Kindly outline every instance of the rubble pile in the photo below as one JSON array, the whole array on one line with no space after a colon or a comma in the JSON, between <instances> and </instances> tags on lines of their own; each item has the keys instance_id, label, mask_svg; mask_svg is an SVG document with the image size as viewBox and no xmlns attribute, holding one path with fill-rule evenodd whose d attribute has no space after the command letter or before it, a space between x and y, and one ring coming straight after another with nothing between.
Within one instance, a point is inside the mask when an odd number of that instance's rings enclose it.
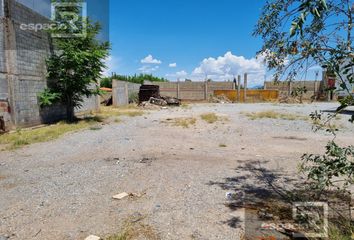
<instances>
[{"instance_id":1,"label":"rubble pile","mask_svg":"<svg viewBox=\"0 0 354 240\"><path fill-rule=\"evenodd\" d=\"M212 96L210 100L210 102L215 103L219 103L223 104L227 103L231 103L233 102L224 95L220 95L218 96Z\"/></svg>"}]
</instances>

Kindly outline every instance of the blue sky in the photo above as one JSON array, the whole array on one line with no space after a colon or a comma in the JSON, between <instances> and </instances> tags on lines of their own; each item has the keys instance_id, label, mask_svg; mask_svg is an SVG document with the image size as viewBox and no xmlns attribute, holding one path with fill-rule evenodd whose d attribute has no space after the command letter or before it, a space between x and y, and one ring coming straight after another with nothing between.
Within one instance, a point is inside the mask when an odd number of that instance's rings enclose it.
<instances>
[{"instance_id":1,"label":"blue sky","mask_svg":"<svg viewBox=\"0 0 354 240\"><path fill-rule=\"evenodd\" d=\"M126 1L116 0L111 2L110 11L110 37L112 44L112 57L109 70L122 74L130 74L144 71L175 80L179 75L182 79L187 72L187 77L194 78L216 77L212 69L203 71L199 71L201 76L193 75L194 70L200 66L203 60L212 57L216 62L211 61L209 65L218 64L218 58L223 56L230 51L232 56L245 58L245 60L254 58L261 45L261 41L251 35L259 15L264 1L257 0L167 0L132 0ZM150 55L162 64L144 64L140 61ZM177 67L168 67L175 62ZM236 68L231 75L238 73ZM239 73L242 73L242 67L240 67ZM223 58L219 61L228 61Z\"/></svg>"},{"instance_id":2,"label":"blue sky","mask_svg":"<svg viewBox=\"0 0 354 240\"><path fill-rule=\"evenodd\" d=\"M150 73L173 80L189 78L195 80L202 80L207 77L217 81L232 80L234 75L249 73L250 85L261 85L266 75L269 80L271 75L266 70L260 59L256 59L256 54L262 45L262 41L252 36L252 32L258 19L265 0L87 0L89 16L95 20L103 21L107 27L109 21L109 35L112 46L111 56L107 61L108 68L104 74L109 75L113 72L124 75ZM34 6L49 6L50 0L18 0ZM109 13L105 13L105 1L110 1ZM313 78L314 74L310 72L307 78Z\"/></svg>"}]
</instances>

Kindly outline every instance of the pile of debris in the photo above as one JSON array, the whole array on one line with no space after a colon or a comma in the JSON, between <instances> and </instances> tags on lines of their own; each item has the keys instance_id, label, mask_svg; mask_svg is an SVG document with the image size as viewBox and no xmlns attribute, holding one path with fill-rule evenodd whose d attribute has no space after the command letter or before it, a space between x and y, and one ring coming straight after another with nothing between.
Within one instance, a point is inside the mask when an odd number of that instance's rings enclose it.
<instances>
[{"instance_id":1,"label":"pile of debris","mask_svg":"<svg viewBox=\"0 0 354 240\"><path fill-rule=\"evenodd\" d=\"M223 104L228 103L232 103L232 101L224 95L219 95L217 96L212 96L210 100L210 102L215 103L219 103Z\"/></svg>"},{"instance_id":2,"label":"pile of debris","mask_svg":"<svg viewBox=\"0 0 354 240\"><path fill-rule=\"evenodd\" d=\"M282 95L280 96L278 101L280 102L278 103L293 104L300 104L301 102L298 98L290 96L283 94L285 95Z\"/></svg>"},{"instance_id":3,"label":"pile of debris","mask_svg":"<svg viewBox=\"0 0 354 240\"><path fill-rule=\"evenodd\" d=\"M180 106L181 104L181 100L176 98L171 97L163 96L160 95L160 90L159 86L155 85L143 85L140 87L139 96L139 105L145 107L150 107L150 105L155 105L163 107L166 106Z\"/></svg>"}]
</instances>

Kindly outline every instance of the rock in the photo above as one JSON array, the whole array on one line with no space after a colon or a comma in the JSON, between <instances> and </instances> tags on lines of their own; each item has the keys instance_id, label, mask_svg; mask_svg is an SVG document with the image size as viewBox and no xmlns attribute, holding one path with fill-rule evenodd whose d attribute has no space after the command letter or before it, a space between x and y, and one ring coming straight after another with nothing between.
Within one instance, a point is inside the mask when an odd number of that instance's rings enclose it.
<instances>
[{"instance_id":1,"label":"rock","mask_svg":"<svg viewBox=\"0 0 354 240\"><path fill-rule=\"evenodd\" d=\"M273 220L274 216L273 214L269 213L267 209L260 209L258 212L258 216L260 219Z\"/></svg>"},{"instance_id":2,"label":"rock","mask_svg":"<svg viewBox=\"0 0 354 240\"><path fill-rule=\"evenodd\" d=\"M113 199L121 200L124 199L124 198L129 196L129 194L125 192L118 194L114 196L113 195Z\"/></svg>"},{"instance_id":3,"label":"rock","mask_svg":"<svg viewBox=\"0 0 354 240\"><path fill-rule=\"evenodd\" d=\"M91 235L86 238L84 239L87 240L100 240L101 238L97 236L93 235Z\"/></svg>"},{"instance_id":4,"label":"rock","mask_svg":"<svg viewBox=\"0 0 354 240\"><path fill-rule=\"evenodd\" d=\"M243 198L244 196L243 192L239 191L235 192L227 192L225 198L226 196L226 199L230 201L235 200L239 200Z\"/></svg>"}]
</instances>

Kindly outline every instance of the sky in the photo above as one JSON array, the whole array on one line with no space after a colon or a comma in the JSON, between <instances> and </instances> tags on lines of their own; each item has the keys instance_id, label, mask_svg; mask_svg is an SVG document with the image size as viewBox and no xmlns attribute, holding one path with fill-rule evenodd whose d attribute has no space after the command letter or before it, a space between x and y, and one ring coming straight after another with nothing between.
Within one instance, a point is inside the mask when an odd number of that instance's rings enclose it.
<instances>
[{"instance_id":1,"label":"sky","mask_svg":"<svg viewBox=\"0 0 354 240\"><path fill-rule=\"evenodd\" d=\"M188 79L195 81L201 81L207 78L217 81L232 80L237 75L249 74L250 86L262 85L265 79L271 79L271 75L266 69L261 58L256 58L257 52L262 48L262 40L251 35L261 12L265 0L87 0L89 16L95 20L102 21L109 31L109 39L112 45L111 56L105 61L108 67L103 74L109 76L113 73L124 75L147 73L166 78L172 81ZM25 1L35 6L42 2L45 7L50 0L18 0ZM308 78L313 78L314 73L309 73ZM109 6L102 3L109 1Z\"/></svg>"},{"instance_id":2,"label":"sky","mask_svg":"<svg viewBox=\"0 0 354 240\"><path fill-rule=\"evenodd\" d=\"M242 74L247 71L251 74L256 76L258 83L263 83L265 72L260 60L255 59L257 51L261 48L262 42L251 35L257 21L263 4L261 0L173 0L131 0L127 1L116 0L111 2L110 9L110 39L112 43L112 55L108 62L110 68L106 73L114 72L118 74L149 73L173 80L189 78L193 80L203 80L207 77L216 80L233 80L233 75Z\"/></svg>"}]
</instances>

